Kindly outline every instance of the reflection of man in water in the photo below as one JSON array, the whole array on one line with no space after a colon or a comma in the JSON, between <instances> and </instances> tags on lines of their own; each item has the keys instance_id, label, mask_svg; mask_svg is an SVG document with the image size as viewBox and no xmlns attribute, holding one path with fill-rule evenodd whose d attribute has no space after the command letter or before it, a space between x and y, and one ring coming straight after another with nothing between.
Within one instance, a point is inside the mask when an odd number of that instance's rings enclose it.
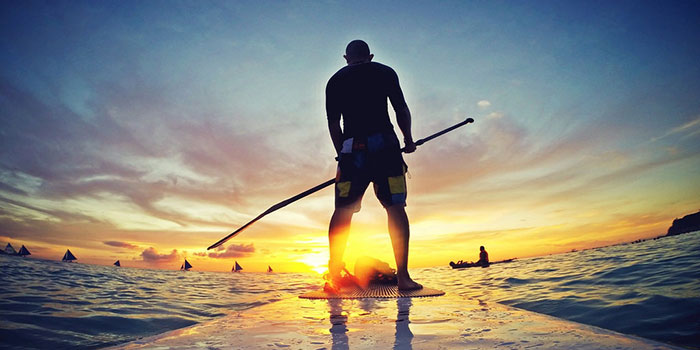
<instances>
[{"instance_id":1,"label":"reflection of man in water","mask_svg":"<svg viewBox=\"0 0 700 350\"><path fill-rule=\"evenodd\" d=\"M489 259L488 254L484 247L485 246L480 246L480 250L479 259L476 264L479 265L484 266L488 266L489 264Z\"/></svg>"},{"instance_id":2,"label":"reflection of man in water","mask_svg":"<svg viewBox=\"0 0 700 350\"><path fill-rule=\"evenodd\" d=\"M335 187L335 210L329 225L329 246L330 254L329 269L331 281L338 281L344 265L342 261L353 214L359 211L362 197L370 182L374 184L375 194L387 212L389 230L397 266L398 288L403 290L423 288L411 279L407 270L409 242L409 222L405 211L406 199L405 165L401 152L400 145L387 111L387 99L390 100L396 114L396 121L404 137L405 153L411 153L416 149L411 132L411 116L400 87L397 74L389 67L372 61L373 55L364 41L354 40L347 45L345 57L347 64L329 79L326 89L326 107L329 130L339 161ZM343 121L342 130L340 124L341 116Z\"/></svg>"},{"instance_id":3,"label":"reflection of man in water","mask_svg":"<svg viewBox=\"0 0 700 350\"><path fill-rule=\"evenodd\" d=\"M412 340L414 336L409 327L410 322L409 318L410 308L412 304L411 298L397 298L397 307L398 311L397 315L396 324L395 340L393 350L412 350Z\"/></svg>"},{"instance_id":4,"label":"reflection of man in water","mask_svg":"<svg viewBox=\"0 0 700 350\"><path fill-rule=\"evenodd\" d=\"M329 306L331 327L329 330L332 338L332 350L349 350L349 341L347 333L348 331L346 323L348 319L347 314L343 309L343 301L339 299L328 299Z\"/></svg>"}]
</instances>

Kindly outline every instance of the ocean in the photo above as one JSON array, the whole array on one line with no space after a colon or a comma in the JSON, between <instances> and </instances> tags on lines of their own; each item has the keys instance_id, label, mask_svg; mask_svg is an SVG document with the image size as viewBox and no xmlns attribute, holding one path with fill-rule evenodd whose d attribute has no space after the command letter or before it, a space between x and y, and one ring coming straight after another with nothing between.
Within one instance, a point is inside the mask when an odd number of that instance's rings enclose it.
<instances>
[{"instance_id":1,"label":"ocean","mask_svg":"<svg viewBox=\"0 0 700 350\"><path fill-rule=\"evenodd\" d=\"M185 272L77 264L0 255L0 349L91 349L114 345L217 318L233 312L296 296L304 292L317 289L321 283L319 276L309 274ZM485 268L452 269L446 266L410 270L413 277L425 285L486 302L496 302L528 310L693 349L700 349L700 231L673 237L548 256L524 259ZM455 261L471 257L455 257Z\"/></svg>"}]
</instances>

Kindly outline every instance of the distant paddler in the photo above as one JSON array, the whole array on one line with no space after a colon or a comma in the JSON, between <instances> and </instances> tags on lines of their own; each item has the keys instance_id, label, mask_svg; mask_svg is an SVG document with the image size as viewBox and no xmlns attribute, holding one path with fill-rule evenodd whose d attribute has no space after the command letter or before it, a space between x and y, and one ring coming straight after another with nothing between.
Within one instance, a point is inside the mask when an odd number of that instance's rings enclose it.
<instances>
[{"instance_id":1,"label":"distant paddler","mask_svg":"<svg viewBox=\"0 0 700 350\"><path fill-rule=\"evenodd\" d=\"M479 260L476 262L467 262L460 260L456 263L451 261L449 265L453 268L474 267L480 266L483 267L489 267L491 263L489 260L488 252L486 251L484 246L480 246ZM509 260L498 261L493 263L497 263L510 262L515 259L507 259Z\"/></svg>"},{"instance_id":2,"label":"distant paddler","mask_svg":"<svg viewBox=\"0 0 700 350\"><path fill-rule=\"evenodd\" d=\"M488 252L486 251L484 246L480 246L480 253L479 255L480 259L475 263L483 267L488 267L489 265L489 259Z\"/></svg>"}]
</instances>

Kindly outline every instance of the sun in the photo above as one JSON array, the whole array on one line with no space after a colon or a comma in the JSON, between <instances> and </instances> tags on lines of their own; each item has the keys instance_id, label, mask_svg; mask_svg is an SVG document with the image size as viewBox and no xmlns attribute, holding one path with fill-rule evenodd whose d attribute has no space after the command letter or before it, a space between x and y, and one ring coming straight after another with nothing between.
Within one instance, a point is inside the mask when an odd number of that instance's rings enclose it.
<instances>
[{"instance_id":1,"label":"sun","mask_svg":"<svg viewBox=\"0 0 700 350\"><path fill-rule=\"evenodd\" d=\"M329 259L327 250L316 252L311 252L303 255L298 258L297 261L309 266L311 270L319 274L322 274L327 271L327 264Z\"/></svg>"}]
</instances>

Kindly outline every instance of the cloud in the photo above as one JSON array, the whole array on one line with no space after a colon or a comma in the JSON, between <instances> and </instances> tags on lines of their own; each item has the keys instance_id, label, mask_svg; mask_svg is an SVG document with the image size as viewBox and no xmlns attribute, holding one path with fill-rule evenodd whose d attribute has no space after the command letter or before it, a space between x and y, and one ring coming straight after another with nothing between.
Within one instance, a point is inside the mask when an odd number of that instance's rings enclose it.
<instances>
[{"instance_id":1,"label":"cloud","mask_svg":"<svg viewBox=\"0 0 700 350\"><path fill-rule=\"evenodd\" d=\"M145 262L151 262L158 263L169 262L177 260L180 258L180 255L176 249L173 249L170 254L159 254L154 247L149 247L143 251L140 255Z\"/></svg>"},{"instance_id":2,"label":"cloud","mask_svg":"<svg viewBox=\"0 0 700 350\"><path fill-rule=\"evenodd\" d=\"M104 241L103 244L110 246L122 248L133 249L137 249L140 247L138 246L127 242L113 241Z\"/></svg>"},{"instance_id":3,"label":"cloud","mask_svg":"<svg viewBox=\"0 0 700 350\"><path fill-rule=\"evenodd\" d=\"M250 244L232 244L227 247L225 251L220 253L212 252L207 255L211 258L237 258L249 256L256 251L252 243Z\"/></svg>"},{"instance_id":4,"label":"cloud","mask_svg":"<svg viewBox=\"0 0 700 350\"><path fill-rule=\"evenodd\" d=\"M687 122L679 126L673 128L669 130L664 134L660 136L652 138L652 142L665 138L669 136L684 133L686 134L681 138L693 137L691 136L697 135L700 131L700 115L695 119Z\"/></svg>"},{"instance_id":5,"label":"cloud","mask_svg":"<svg viewBox=\"0 0 700 350\"><path fill-rule=\"evenodd\" d=\"M32 198L40 198L55 202L85 198L116 196L130 202L152 217L173 222L181 226L217 224L174 208L165 209L157 204L165 198L177 198L232 208L244 207L243 198L247 201L271 193L278 193L292 182L302 186L303 177L288 178L288 174L312 173L305 168L320 166L307 159L280 163L276 159L292 159L295 155L284 155L288 151L274 144L285 125L277 125L264 130L251 130L213 111L198 111L205 116L195 118L174 102L156 92L161 88L143 85L132 86L124 81L97 84L91 102L92 116L86 119L62 105L48 101L0 76L0 108L8 112L0 123L3 134L0 145L5 151L0 157L0 192L13 195L12 200L22 207L31 206ZM76 212L69 207L64 211L54 210L48 213L46 209L34 206L38 210L54 215ZM236 120L246 120L245 116L236 116Z\"/></svg>"},{"instance_id":6,"label":"cloud","mask_svg":"<svg viewBox=\"0 0 700 350\"><path fill-rule=\"evenodd\" d=\"M491 105L491 103L487 100L481 100L477 102L477 106L480 108L484 109L490 107Z\"/></svg>"}]
</instances>

